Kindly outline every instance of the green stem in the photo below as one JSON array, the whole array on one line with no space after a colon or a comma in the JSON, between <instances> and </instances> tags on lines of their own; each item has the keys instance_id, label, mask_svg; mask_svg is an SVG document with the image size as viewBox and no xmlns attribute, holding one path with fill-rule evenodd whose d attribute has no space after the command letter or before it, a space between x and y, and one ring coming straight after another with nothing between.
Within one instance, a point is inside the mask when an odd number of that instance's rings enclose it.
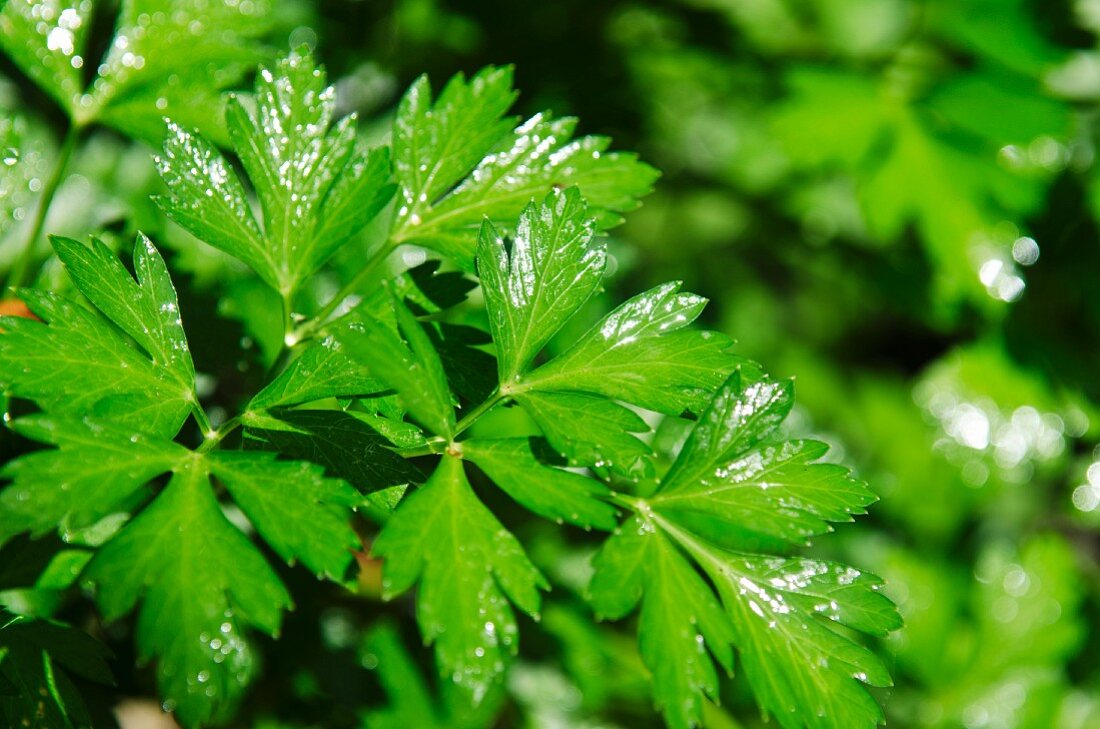
<instances>
[{"instance_id":1,"label":"green stem","mask_svg":"<svg viewBox=\"0 0 1100 729\"><path fill-rule=\"evenodd\" d=\"M203 453L211 451L228 435L242 425L241 416L235 416L221 425L217 430L209 430L204 431L205 438L203 443L197 448L198 452Z\"/></svg>"},{"instance_id":2,"label":"green stem","mask_svg":"<svg viewBox=\"0 0 1100 729\"><path fill-rule=\"evenodd\" d=\"M425 445L412 448L395 449L396 453L405 458L410 458L429 455L439 455L445 451L447 444L446 439L440 438L434 438L428 440Z\"/></svg>"},{"instance_id":3,"label":"green stem","mask_svg":"<svg viewBox=\"0 0 1100 729\"><path fill-rule=\"evenodd\" d=\"M209 419L203 407L196 401L192 406L192 413L204 437L208 437L213 430Z\"/></svg>"},{"instance_id":4,"label":"green stem","mask_svg":"<svg viewBox=\"0 0 1100 729\"><path fill-rule=\"evenodd\" d=\"M292 336L296 345L312 337L325 324L327 319L343 301L356 292L363 283L380 263L385 260L396 246L392 239L387 239L371 256L364 265L319 312L295 331Z\"/></svg>"},{"instance_id":5,"label":"green stem","mask_svg":"<svg viewBox=\"0 0 1100 729\"><path fill-rule=\"evenodd\" d=\"M506 400L509 396L501 394L499 390L494 390L494 392L485 400L466 414L456 425L454 433L455 438L474 424L477 420L502 401Z\"/></svg>"},{"instance_id":6,"label":"green stem","mask_svg":"<svg viewBox=\"0 0 1100 729\"><path fill-rule=\"evenodd\" d=\"M36 243L42 232L49 209L66 171L83 127L73 123L69 127L64 138L60 152L40 197L30 231L22 249L13 263L8 275L6 290L24 286L34 258Z\"/></svg>"},{"instance_id":7,"label":"green stem","mask_svg":"<svg viewBox=\"0 0 1100 729\"><path fill-rule=\"evenodd\" d=\"M297 332L293 330L292 315L292 294L287 294L282 296L283 324L283 341L278 354L266 374L265 381L270 381L286 367L294 350L300 342Z\"/></svg>"}]
</instances>

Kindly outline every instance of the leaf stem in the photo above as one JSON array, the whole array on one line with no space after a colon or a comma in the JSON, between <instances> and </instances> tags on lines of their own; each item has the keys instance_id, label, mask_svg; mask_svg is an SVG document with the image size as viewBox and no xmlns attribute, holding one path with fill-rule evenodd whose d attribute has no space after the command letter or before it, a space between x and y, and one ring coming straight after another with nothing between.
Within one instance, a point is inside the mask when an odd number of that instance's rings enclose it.
<instances>
[{"instance_id":1,"label":"leaf stem","mask_svg":"<svg viewBox=\"0 0 1100 729\"><path fill-rule=\"evenodd\" d=\"M456 425L454 432L454 437L456 437L470 427L481 417L498 404L511 396L503 394L497 388L488 398L468 412L464 417L460 419Z\"/></svg>"},{"instance_id":2,"label":"leaf stem","mask_svg":"<svg viewBox=\"0 0 1100 729\"><path fill-rule=\"evenodd\" d=\"M392 239L387 239L370 257L364 265L352 278L348 280L335 296L312 317L292 334L295 345L310 338L325 324L327 319L346 299L357 291L362 284L380 263L386 259L397 245Z\"/></svg>"},{"instance_id":3,"label":"leaf stem","mask_svg":"<svg viewBox=\"0 0 1100 729\"><path fill-rule=\"evenodd\" d=\"M197 450L201 453L208 452L212 450L228 435L238 428L243 423L240 414L223 423L220 427L215 430L209 429L204 432L204 441Z\"/></svg>"},{"instance_id":4,"label":"leaf stem","mask_svg":"<svg viewBox=\"0 0 1100 729\"><path fill-rule=\"evenodd\" d=\"M437 455L441 454L445 451L447 444L446 438L437 437L428 440L424 445L411 448L397 449L393 449L397 454L405 458L410 458L429 455Z\"/></svg>"},{"instance_id":5,"label":"leaf stem","mask_svg":"<svg viewBox=\"0 0 1100 729\"><path fill-rule=\"evenodd\" d=\"M211 425L210 421L203 407L195 400L192 405L192 413L204 437L207 439L214 430Z\"/></svg>"},{"instance_id":6,"label":"leaf stem","mask_svg":"<svg viewBox=\"0 0 1100 729\"><path fill-rule=\"evenodd\" d=\"M38 202L36 212L28 235L9 272L5 289L15 289L24 285L34 259L35 245L43 230L48 212L68 166L83 127L71 122L62 143L61 149Z\"/></svg>"}]
</instances>

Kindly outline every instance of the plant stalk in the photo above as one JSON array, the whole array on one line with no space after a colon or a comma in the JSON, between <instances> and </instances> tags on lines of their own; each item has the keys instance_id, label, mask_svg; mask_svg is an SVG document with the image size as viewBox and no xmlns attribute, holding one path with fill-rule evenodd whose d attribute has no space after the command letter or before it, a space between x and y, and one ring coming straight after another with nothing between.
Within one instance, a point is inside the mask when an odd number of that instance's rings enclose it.
<instances>
[{"instance_id":1,"label":"plant stalk","mask_svg":"<svg viewBox=\"0 0 1100 729\"><path fill-rule=\"evenodd\" d=\"M71 123L64 138L60 152L41 195L38 200L35 215L28 235L9 272L5 290L16 289L25 285L34 257L36 243L42 233L50 207L67 169L82 129L78 124Z\"/></svg>"},{"instance_id":2,"label":"plant stalk","mask_svg":"<svg viewBox=\"0 0 1100 729\"><path fill-rule=\"evenodd\" d=\"M359 287L381 262L385 260L396 246L391 239L387 239L371 256L363 266L316 315L293 333L295 344L305 341L314 335L318 329L324 326L328 317L337 309L340 304L357 291Z\"/></svg>"}]
</instances>

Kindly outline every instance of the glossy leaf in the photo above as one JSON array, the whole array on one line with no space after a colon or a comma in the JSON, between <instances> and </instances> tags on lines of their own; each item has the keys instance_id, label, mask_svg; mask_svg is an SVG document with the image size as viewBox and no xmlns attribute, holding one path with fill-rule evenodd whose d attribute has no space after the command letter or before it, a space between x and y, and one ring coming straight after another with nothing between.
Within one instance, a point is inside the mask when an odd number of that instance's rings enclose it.
<instances>
[{"instance_id":1,"label":"glossy leaf","mask_svg":"<svg viewBox=\"0 0 1100 729\"><path fill-rule=\"evenodd\" d=\"M460 74L451 79L433 104L430 85L426 76L421 76L407 91L400 104L394 124L394 166L401 185L402 206L395 221L398 227L415 227L421 225L432 204L455 185L509 133L515 120L502 117L517 96L511 87L512 73L510 68L486 67L468 81Z\"/></svg>"},{"instance_id":2,"label":"glossy leaf","mask_svg":"<svg viewBox=\"0 0 1100 729\"><path fill-rule=\"evenodd\" d=\"M370 493L389 487L424 481L419 470L391 450L391 441L372 427L369 422L351 413L337 410L292 410L275 412L273 417L248 430L248 437L263 447L288 457L312 462L322 466L330 476L341 478L363 493ZM361 501L352 495L351 504Z\"/></svg>"},{"instance_id":3,"label":"glossy leaf","mask_svg":"<svg viewBox=\"0 0 1100 729\"><path fill-rule=\"evenodd\" d=\"M423 425L438 435L450 436L455 426L453 399L438 355L420 324L401 301L393 299L392 312L397 320L400 336L383 321L372 321L362 324L363 332L344 339L344 346L350 355L366 365L372 374L396 390L406 408Z\"/></svg>"},{"instance_id":4,"label":"glossy leaf","mask_svg":"<svg viewBox=\"0 0 1100 729\"><path fill-rule=\"evenodd\" d=\"M616 525L616 509L600 499L610 497L610 492L597 480L545 465L538 460L532 450L531 440L525 438L473 439L462 443L463 455L476 464L503 490L523 506L544 517L585 527L593 527L609 531Z\"/></svg>"},{"instance_id":5,"label":"glossy leaf","mask_svg":"<svg viewBox=\"0 0 1100 729\"><path fill-rule=\"evenodd\" d=\"M292 563L298 560L315 573L337 581L342 579L351 561L351 550L359 546L359 540L350 525L347 507L358 503L359 497L355 490L340 480L325 478L320 467L301 461L277 460L274 454L224 452L207 455L212 474L222 483L262 537L285 560Z\"/></svg>"},{"instance_id":6,"label":"glossy leaf","mask_svg":"<svg viewBox=\"0 0 1100 729\"><path fill-rule=\"evenodd\" d=\"M169 192L169 196L154 198L170 218L204 242L244 262L275 290L279 288L279 267L252 212L245 189L236 173L212 142L170 121L162 155L155 158L157 169Z\"/></svg>"},{"instance_id":7,"label":"glossy leaf","mask_svg":"<svg viewBox=\"0 0 1100 729\"><path fill-rule=\"evenodd\" d=\"M735 632L710 588L672 542L649 521L636 517L630 519L605 544L594 561L595 572L588 595L597 612L609 618L617 618L629 613L640 600L641 610L638 626L642 658L653 673L655 700L671 728L684 729L698 725L701 717L703 694L717 700L719 685L714 660L729 673L734 665L731 645L735 639Z\"/></svg>"},{"instance_id":8,"label":"glossy leaf","mask_svg":"<svg viewBox=\"0 0 1100 729\"><path fill-rule=\"evenodd\" d=\"M742 453L772 433L788 415L794 403L792 383L764 380L742 386L741 372L735 372L717 391L699 417L673 465L663 479L662 493L668 494L709 474L720 464Z\"/></svg>"},{"instance_id":9,"label":"glossy leaf","mask_svg":"<svg viewBox=\"0 0 1100 729\"><path fill-rule=\"evenodd\" d=\"M498 350L499 380L504 383L516 380L555 333L571 318L600 285L606 263L604 244L593 242L593 221L588 218L587 207L576 188L563 192L552 191L541 205L531 204L522 212L510 249L491 222L486 221L481 230L477 258L492 334Z\"/></svg>"},{"instance_id":10,"label":"glossy leaf","mask_svg":"<svg viewBox=\"0 0 1100 729\"><path fill-rule=\"evenodd\" d=\"M333 123L335 108L334 91L308 52L297 51L278 63L274 70L260 69L253 100L231 99L226 114L231 142L258 196L263 219L262 232L253 215L239 180L218 151L206 140L171 124L163 155L156 163L170 195L158 200L168 215L199 238L245 262L286 299L352 236L369 223L393 195L387 153L383 148L367 153L357 144L353 115Z\"/></svg>"},{"instance_id":11,"label":"glossy leaf","mask_svg":"<svg viewBox=\"0 0 1100 729\"><path fill-rule=\"evenodd\" d=\"M427 80L421 77L409 90L399 108L394 127L395 164L403 202L394 221L393 237L400 242L411 242L438 250L466 269L472 270L479 229L486 217L499 227L512 225L527 204L544 196L552 189L580 186L600 230L619 223L619 213L637 206L637 199L648 192L658 173L631 154L606 152L611 140L595 136L572 139L577 120L570 118L552 120L549 114L538 114L511 131L512 119L501 118L514 99L510 70L488 67L467 82L462 76L453 77L433 105Z\"/></svg>"},{"instance_id":12,"label":"glossy leaf","mask_svg":"<svg viewBox=\"0 0 1100 729\"><path fill-rule=\"evenodd\" d=\"M716 696L717 682L703 643L722 666L731 669L730 645L735 646L761 708L786 729L871 729L883 719L880 707L860 684L889 685L889 675L873 652L828 626L829 619L865 634L883 635L901 625L895 606L877 591L882 581L845 565L731 551L711 542L690 516L697 515L715 523L724 536L746 531L797 543L829 529L829 522L848 520L875 498L841 466L816 462L828 448L812 441L780 441L774 436L793 405L792 384L757 378L743 386L741 373L735 371L705 406L657 491L645 500L627 500L635 511L598 553L589 595L597 611L614 618L625 616L642 599L639 637L643 658L654 675L654 690L672 727L693 727L702 721L701 693ZM691 595L697 601L716 606L715 591L728 619L725 632L702 633L691 661L680 643L696 634L658 621L653 614L672 616L667 622L703 625L700 615L683 615L684 605L665 606L662 595ZM710 583L704 582L696 569L702 569ZM674 574L680 585L667 584Z\"/></svg>"},{"instance_id":13,"label":"glossy leaf","mask_svg":"<svg viewBox=\"0 0 1100 729\"><path fill-rule=\"evenodd\" d=\"M187 450L173 443L151 439L130 429L108 423L35 415L15 421L12 426L20 435L58 448L34 452L6 463L0 475L14 483L0 492L0 544L22 531L37 536L56 530L65 534L88 527L112 513L129 511L135 496L146 496L142 488L155 477L171 470L188 455Z\"/></svg>"},{"instance_id":14,"label":"glossy leaf","mask_svg":"<svg viewBox=\"0 0 1100 729\"><path fill-rule=\"evenodd\" d=\"M390 599L418 583L417 618L426 643L434 644L440 673L468 689L478 702L503 672L506 659L517 652L518 631L510 602L531 615L537 615L540 601L539 588L548 589L544 578L528 560L519 542L502 526L471 490L460 460L446 455L431 478L398 507L373 545L373 553L383 559L383 595Z\"/></svg>"},{"instance_id":15,"label":"glossy leaf","mask_svg":"<svg viewBox=\"0 0 1100 729\"><path fill-rule=\"evenodd\" d=\"M229 712L258 667L244 632L250 626L274 635L279 628L281 611L290 606L290 598L280 580L249 540L224 517L202 467L192 464L179 470L154 502L97 552L84 576L96 586L98 602L107 620L118 619L142 602L137 624L137 642L143 657L157 656L157 676L161 694L183 724L190 726L204 724Z\"/></svg>"},{"instance_id":16,"label":"glossy leaf","mask_svg":"<svg viewBox=\"0 0 1100 729\"><path fill-rule=\"evenodd\" d=\"M701 410L710 394L743 360L729 353L731 341L723 335L712 332L684 330L701 312L707 300L693 294L679 293L679 283L668 283L634 297L614 310L560 355L523 378L522 389L542 391L579 391L598 394L660 412L679 415L684 410Z\"/></svg>"},{"instance_id":17,"label":"glossy leaf","mask_svg":"<svg viewBox=\"0 0 1100 729\"><path fill-rule=\"evenodd\" d=\"M674 489L668 486L652 500L663 509L694 512L733 523L746 530L802 544L810 537L832 530L828 523L851 521L852 515L865 513L865 507L877 500L875 495L861 482L852 478L847 468L836 464L816 462L829 450L825 444L813 441L789 441L778 445L756 448L715 466L696 480Z\"/></svg>"},{"instance_id":18,"label":"glossy leaf","mask_svg":"<svg viewBox=\"0 0 1100 729\"><path fill-rule=\"evenodd\" d=\"M737 650L744 670L760 706L786 729L833 729L876 726L883 720L882 709L862 685L891 686L889 672L874 653L831 627L829 620L874 635L884 635L902 624L891 601L876 592L882 581L844 565L730 553L685 537L684 542L712 580L734 627Z\"/></svg>"},{"instance_id":19,"label":"glossy leaf","mask_svg":"<svg viewBox=\"0 0 1100 729\"><path fill-rule=\"evenodd\" d=\"M52 237L54 249L80 292L145 351L154 367L166 369L188 396L194 391L195 373L180 315L177 295L163 260L148 238L139 233L133 255L133 263L137 279L133 278L111 250L94 238L90 248L68 238Z\"/></svg>"},{"instance_id":20,"label":"glossy leaf","mask_svg":"<svg viewBox=\"0 0 1100 729\"><path fill-rule=\"evenodd\" d=\"M67 239L54 239L60 257L70 267L76 287L98 306L102 314L43 291L27 290L20 294L40 321L12 318L4 319L5 336L0 339L0 377L11 394L34 400L46 411L60 415L93 415L146 433L169 437L176 435L195 402L193 367L180 321L176 294L159 255L143 236L135 248L136 283L103 246L88 249Z\"/></svg>"},{"instance_id":21,"label":"glossy leaf","mask_svg":"<svg viewBox=\"0 0 1100 729\"><path fill-rule=\"evenodd\" d=\"M642 477L652 472L652 449L633 434L650 431L644 420L631 410L603 397L577 392L541 392L533 391L519 394L515 399L527 412L539 427L552 447L573 463L584 466L599 467L609 466L623 475Z\"/></svg>"},{"instance_id":22,"label":"glossy leaf","mask_svg":"<svg viewBox=\"0 0 1100 729\"><path fill-rule=\"evenodd\" d=\"M359 360L351 357L344 351L341 334L331 334L307 345L298 356L276 377L261 390L249 403L249 411L256 411L301 404L333 397L349 397L366 395L383 391L386 387L372 376Z\"/></svg>"}]
</instances>

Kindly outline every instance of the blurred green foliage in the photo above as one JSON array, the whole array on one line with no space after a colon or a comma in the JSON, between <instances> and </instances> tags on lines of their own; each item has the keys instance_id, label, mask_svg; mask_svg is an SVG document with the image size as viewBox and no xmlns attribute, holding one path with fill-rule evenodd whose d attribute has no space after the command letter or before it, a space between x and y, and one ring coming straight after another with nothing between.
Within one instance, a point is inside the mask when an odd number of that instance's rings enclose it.
<instances>
[{"instance_id":1,"label":"blurred green foliage","mask_svg":"<svg viewBox=\"0 0 1100 729\"><path fill-rule=\"evenodd\" d=\"M713 300L707 324L737 337L741 353L797 380L801 404L787 428L828 442L882 497L870 515L815 549L882 575L906 622L881 647L892 663L895 686L878 693L893 728L1084 729L1100 725L1100 633L1100 379L1100 225L1100 166L1094 162L1100 94L1100 4L1094 0L724 0L485 2L295 0L276 4L259 36L268 49L313 45L337 83L337 112L359 111L363 134L382 136L399 92L423 71L438 79L493 63L514 63L522 114L550 109L581 118L579 133L606 134L664 172L654 194L612 234L613 287L575 326L593 321L625 293L677 277ZM540 624L524 623L525 644L504 688L473 709L432 673L401 608L378 604L366 562L361 599L312 585L280 642L266 645L266 678L246 705L242 726L631 727L657 725L632 630L592 625L580 594L590 572L590 545L529 524L525 535L533 560L558 588ZM181 288L198 331L220 310L241 323L191 340L196 356L245 345L245 356L206 376L228 405L270 361L282 332L277 301L227 259L212 254L159 214L148 194L162 192L147 146L96 129L77 150L44 229L73 237L96 229L117 246L141 229L174 250L174 263L192 276ZM36 201L64 139L64 123L13 56L0 62L0 264L9 268L33 222ZM65 581L4 571L28 552L43 551L42 567L75 550L21 542L5 547L0 573L3 603L14 612L86 622L88 607ZM741 673L723 686L721 707L706 706L707 727L763 727ZM116 627L98 634L121 654L113 666L124 695L149 695L150 671L130 669L125 636ZM523 435L532 426L515 407L478 426ZM676 448L684 423L670 417L658 428L658 449ZM160 138L130 124L122 106L102 121L139 137ZM92 21L87 44L106 48L112 29ZM66 285L55 262L45 261L38 282ZM351 272L357 259L340 253L335 263ZM416 249L400 253L413 266L426 256Z\"/></svg>"}]
</instances>

